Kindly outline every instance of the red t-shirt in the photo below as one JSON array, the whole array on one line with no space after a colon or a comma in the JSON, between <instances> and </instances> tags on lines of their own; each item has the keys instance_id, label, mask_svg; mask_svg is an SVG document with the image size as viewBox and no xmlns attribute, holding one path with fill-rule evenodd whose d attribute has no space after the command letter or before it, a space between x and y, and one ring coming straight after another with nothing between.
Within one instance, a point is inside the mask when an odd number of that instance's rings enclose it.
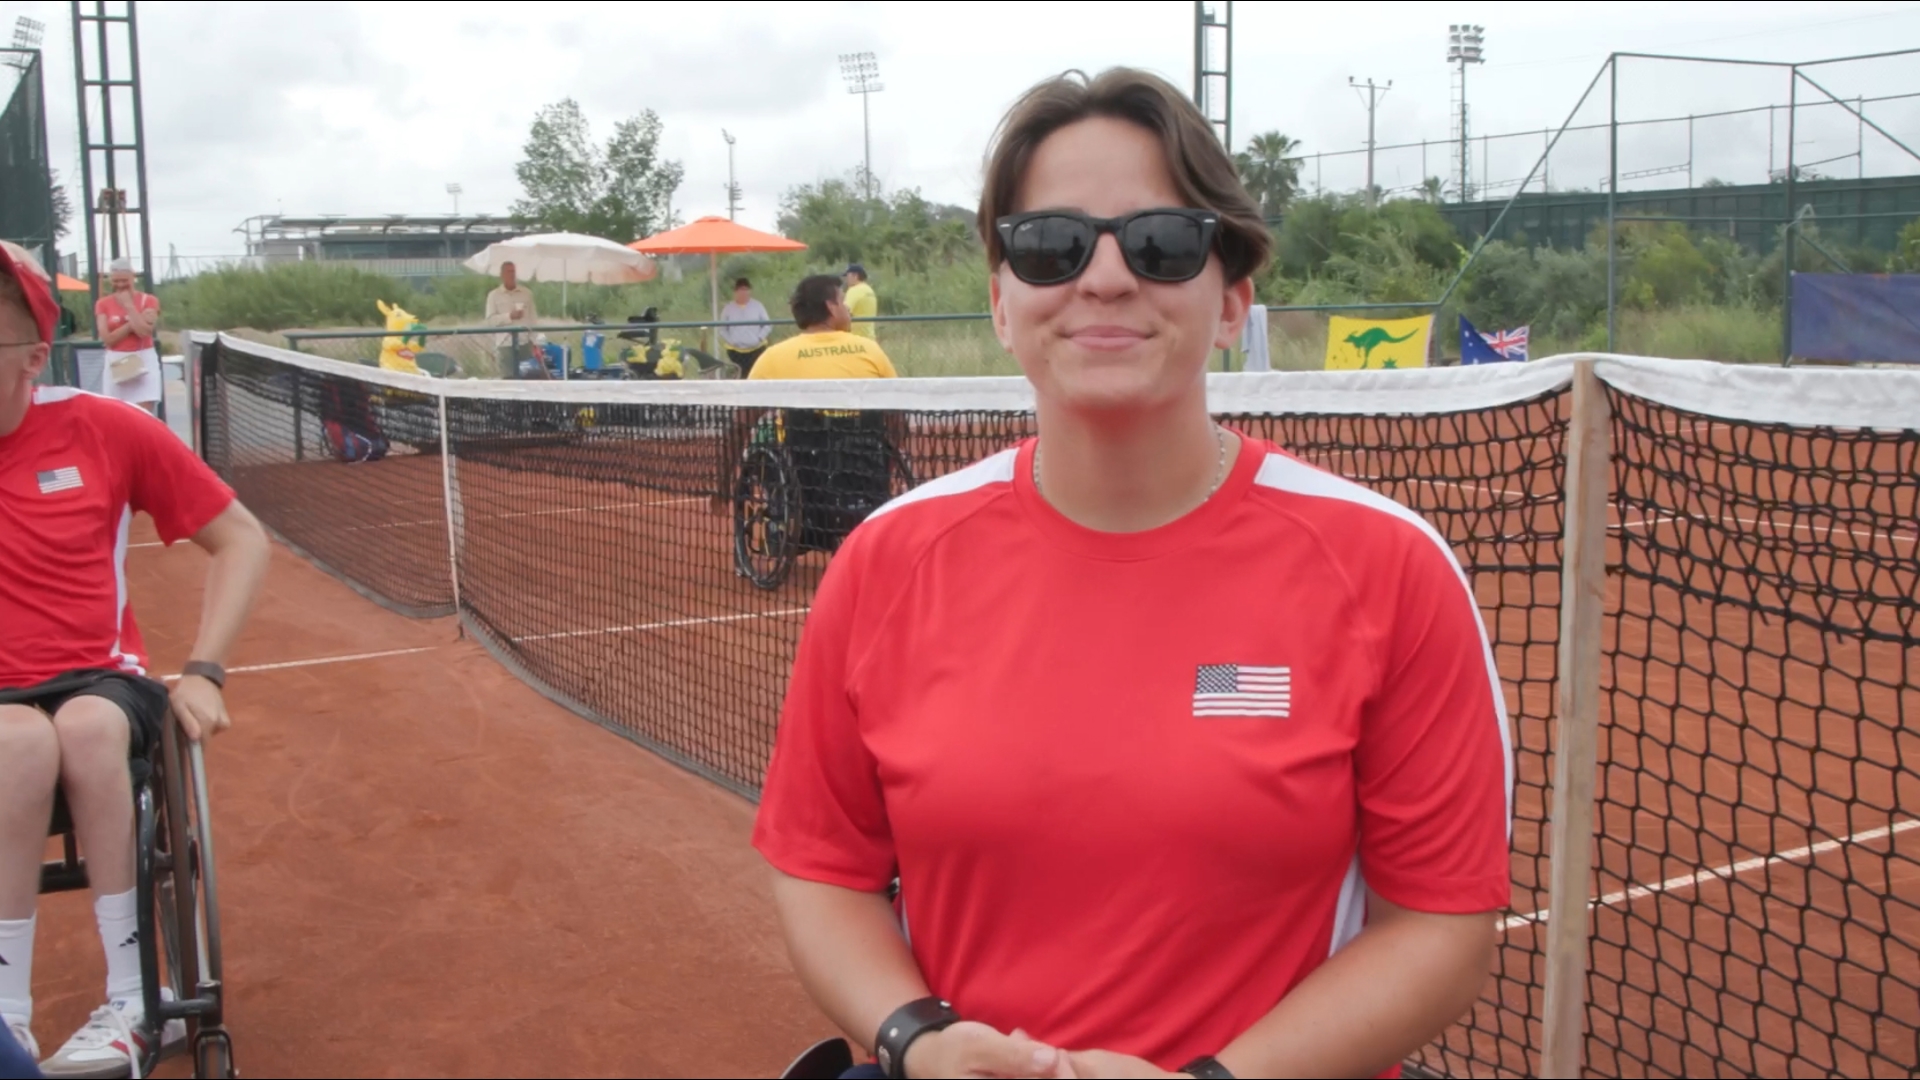
<instances>
[{"instance_id":1,"label":"red t-shirt","mask_svg":"<svg viewBox=\"0 0 1920 1080\"><path fill-rule=\"evenodd\" d=\"M22 427L0 439L0 594L0 689L30 686L70 670L104 667L145 674L147 659L128 599L125 562L131 518L136 510L150 514L162 540L170 544L196 534L230 505L235 494L161 421L135 406L66 387L36 387Z\"/></svg>"},{"instance_id":2,"label":"red t-shirt","mask_svg":"<svg viewBox=\"0 0 1920 1080\"><path fill-rule=\"evenodd\" d=\"M126 324L129 314L124 303L126 298L116 292L101 296L95 306L96 332L103 341L108 334ZM136 352L154 347L153 337L130 334L108 347L111 352ZM133 306L143 312L158 312L160 302L154 295L135 291Z\"/></svg>"},{"instance_id":3,"label":"red t-shirt","mask_svg":"<svg viewBox=\"0 0 1920 1080\"><path fill-rule=\"evenodd\" d=\"M897 871L910 946L929 987L967 1017L1067 1048L1121 1051L1172 1069L1229 1045L1362 927L1366 886L1412 910L1463 914L1501 909L1509 900L1510 755L1504 701L1475 600L1445 541L1412 511L1249 438L1230 477L1202 508L1164 527L1135 534L1095 533L1060 516L1033 490L1030 443L923 486L863 523L836 555L818 591L799 649L755 830L754 845L785 874L862 891L881 891Z\"/></svg>"}]
</instances>

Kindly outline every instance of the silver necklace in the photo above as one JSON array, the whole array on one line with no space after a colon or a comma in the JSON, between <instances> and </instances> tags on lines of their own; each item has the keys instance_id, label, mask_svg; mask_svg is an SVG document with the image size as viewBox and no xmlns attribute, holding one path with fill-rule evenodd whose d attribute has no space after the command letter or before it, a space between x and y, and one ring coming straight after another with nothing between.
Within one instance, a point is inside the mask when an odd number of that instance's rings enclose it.
<instances>
[{"instance_id":1,"label":"silver necklace","mask_svg":"<svg viewBox=\"0 0 1920 1080\"><path fill-rule=\"evenodd\" d=\"M1201 500L1202 505L1215 494L1223 484L1226 474L1226 455L1227 447L1224 428L1217 423L1210 423L1216 437L1218 452L1215 476L1207 493ZM1036 492L1044 499L1045 495L1040 478L1040 447L1037 441L1032 461L1032 479Z\"/></svg>"}]
</instances>

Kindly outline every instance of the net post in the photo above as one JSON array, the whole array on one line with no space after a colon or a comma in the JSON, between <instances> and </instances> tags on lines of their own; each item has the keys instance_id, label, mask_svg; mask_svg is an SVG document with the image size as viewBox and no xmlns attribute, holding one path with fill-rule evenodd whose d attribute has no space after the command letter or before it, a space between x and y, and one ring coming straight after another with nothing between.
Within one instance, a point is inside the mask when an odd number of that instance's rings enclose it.
<instances>
[{"instance_id":1,"label":"net post","mask_svg":"<svg viewBox=\"0 0 1920 1080\"><path fill-rule=\"evenodd\" d=\"M449 550L449 565L454 613L457 618L461 611L461 595L458 566L458 545L455 524L454 502L455 496L448 431L447 396L442 389L436 396L440 448L442 464L443 498L447 527Z\"/></svg>"},{"instance_id":2,"label":"net post","mask_svg":"<svg viewBox=\"0 0 1920 1080\"><path fill-rule=\"evenodd\" d=\"M1545 946L1546 964L1540 1077L1577 1079L1583 1075L1589 927L1594 828L1611 447L1608 402L1591 360L1576 363L1571 388L1571 416L1568 430L1553 786L1550 827L1550 881Z\"/></svg>"}]
</instances>

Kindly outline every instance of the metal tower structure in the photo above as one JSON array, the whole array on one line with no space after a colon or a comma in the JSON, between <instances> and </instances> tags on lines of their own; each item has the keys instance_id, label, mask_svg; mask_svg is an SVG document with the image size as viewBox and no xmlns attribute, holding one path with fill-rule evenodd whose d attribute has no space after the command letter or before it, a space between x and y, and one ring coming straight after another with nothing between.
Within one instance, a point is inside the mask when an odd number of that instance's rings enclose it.
<instances>
[{"instance_id":1,"label":"metal tower structure","mask_svg":"<svg viewBox=\"0 0 1920 1080\"><path fill-rule=\"evenodd\" d=\"M85 202L86 278L93 301L99 300L103 270L109 260L124 256L133 260L146 290L154 286L135 0L112 5L106 0L73 0L72 9L75 78L81 148L81 193Z\"/></svg>"},{"instance_id":2,"label":"metal tower structure","mask_svg":"<svg viewBox=\"0 0 1920 1080\"><path fill-rule=\"evenodd\" d=\"M1463 202L1473 199L1473 188L1470 178L1470 129L1466 87L1467 65L1484 63L1484 27L1476 24L1451 24L1449 30L1448 63L1455 67L1452 83L1452 135L1454 173L1457 184L1457 198Z\"/></svg>"},{"instance_id":3,"label":"metal tower structure","mask_svg":"<svg viewBox=\"0 0 1920 1080\"><path fill-rule=\"evenodd\" d=\"M1232 1L1212 4L1196 0L1194 31L1194 101L1214 128L1223 146L1231 153L1232 58Z\"/></svg>"}]
</instances>

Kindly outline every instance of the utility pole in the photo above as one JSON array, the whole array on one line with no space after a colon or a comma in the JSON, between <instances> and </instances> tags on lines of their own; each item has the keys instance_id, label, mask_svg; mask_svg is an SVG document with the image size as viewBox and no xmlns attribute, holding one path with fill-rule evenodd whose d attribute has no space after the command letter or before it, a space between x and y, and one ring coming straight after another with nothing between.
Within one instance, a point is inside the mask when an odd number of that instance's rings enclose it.
<instances>
[{"instance_id":1,"label":"utility pole","mask_svg":"<svg viewBox=\"0 0 1920 1080\"><path fill-rule=\"evenodd\" d=\"M1484 27L1476 24L1451 24L1449 30L1448 62L1455 66L1454 87L1454 140L1459 199L1464 202L1471 198L1470 168L1470 141L1466 84L1467 65L1484 63Z\"/></svg>"},{"instance_id":2,"label":"utility pole","mask_svg":"<svg viewBox=\"0 0 1920 1080\"><path fill-rule=\"evenodd\" d=\"M839 55L842 74L850 93L860 95L863 105L864 174L863 179L866 199L874 198L871 152L869 99L871 94L884 90L878 78L877 60L874 53L870 51Z\"/></svg>"},{"instance_id":3,"label":"utility pole","mask_svg":"<svg viewBox=\"0 0 1920 1080\"><path fill-rule=\"evenodd\" d=\"M1368 120L1367 132L1366 181L1367 209L1372 210L1377 208L1377 190L1375 180L1376 114L1378 98L1386 93L1392 86L1391 80L1384 86L1377 86L1370 76L1363 85L1351 76L1348 83L1357 90L1364 88L1366 92L1366 105Z\"/></svg>"},{"instance_id":4,"label":"utility pole","mask_svg":"<svg viewBox=\"0 0 1920 1080\"><path fill-rule=\"evenodd\" d=\"M722 135L728 147L728 182L726 187L728 199L728 217L730 221L735 221L740 201L740 189L735 180L735 160L734 151L736 139L723 128Z\"/></svg>"}]
</instances>

